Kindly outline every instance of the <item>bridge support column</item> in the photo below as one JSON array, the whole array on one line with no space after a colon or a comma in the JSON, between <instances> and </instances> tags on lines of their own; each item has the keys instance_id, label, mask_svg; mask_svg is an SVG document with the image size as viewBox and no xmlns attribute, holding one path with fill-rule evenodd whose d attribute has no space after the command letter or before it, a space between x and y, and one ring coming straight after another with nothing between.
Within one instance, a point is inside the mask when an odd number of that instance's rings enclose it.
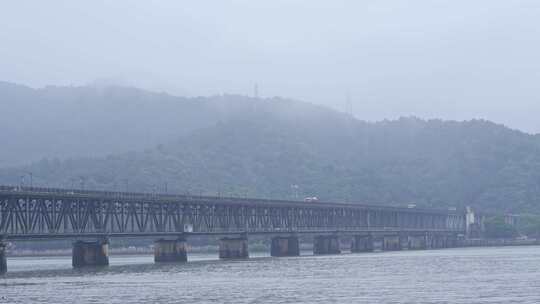
<instances>
[{"instance_id":1,"label":"bridge support column","mask_svg":"<svg viewBox=\"0 0 540 304\"><path fill-rule=\"evenodd\" d=\"M443 247L441 248L450 248L451 246L451 240L450 236L446 235L443 235L442 239L443 239L442 245Z\"/></svg>"},{"instance_id":2,"label":"bridge support column","mask_svg":"<svg viewBox=\"0 0 540 304\"><path fill-rule=\"evenodd\" d=\"M399 243L402 251L403 250L408 250L410 246L410 243L408 234L400 234L399 237Z\"/></svg>"},{"instance_id":3,"label":"bridge support column","mask_svg":"<svg viewBox=\"0 0 540 304\"><path fill-rule=\"evenodd\" d=\"M409 237L409 249L412 250L417 250L426 249L426 236L412 235L410 236Z\"/></svg>"},{"instance_id":4,"label":"bridge support column","mask_svg":"<svg viewBox=\"0 0 540 304\"><path fill-rule=\"evenodd\" d=\"M315 255L330 254L341 254L339 237L336 235L317 235L314 239L313 251Z\"/></svg>"},{"instance_id":5,"label":"bridge support column","mask_svg":"<svg viewBox=\"0 0 540 304\"><path fill-rule=\"evenodd\" d=\"M160 239L154 242L154 260L156 263L165 262L187 262L187 252L186 239L182 237L175 240Z\"/></svg>"},{"instance_id":6,"label":"bridge support column","mask_svg":"<svg viewBox=\"0 0 540 304\"><path fill-rule=\"evenodd\" d=\"M373 250L373 239L372 235L354 235L351 244L351 252L355 253L362 252L372 252Z\"/></svg>"},{"instance_id":7,"label":"bridge support column","mask_svg":"<svg viewBox=\"0 0 540 304\"><path fill-rule=\"evenodd\" d=\"M385 239L383 235L374 235L372 245L373 251L384 251L384 239Z\"/></svg>"},{"instance_id":8,"label":"bridge support column","mask_svg":"<svg viewBox=\"0 0 540 304\"><path fill-rule=\"evenodd\" d=\"M435 248L448 248L450 245L450 237L446 235L440 234L435 234L437 235L433 235L432 239L433 239L432 243L432 247Z\"/></svg>"},{"instance_id":9,"label":"bridge support column","mask_svg":"<svg viewBox=\"0 0 540 304\"><path fill-rule=\"evenodd\" d=\"M109 266L108 247L108 240L88 241L83 241L79 240L73 244L72 259L72 267L77 268L88 266Z\"/></svg>"},{"instance_id":10,"label":"bridge support column","mask_svg":"<svg viewBox=\"0 0 540 304\"><path fill-rule=\"evenodd\" d=\"M436 234L432 234L431 236L430 234L430 248L428 249L438 249L440 245L440 236Z\"/></svg>"},{"instance_id":11,"label":"bridge support column","mask_svg":"<svg viewBox=\"0 0 540 304\"><path fill-rule=\"evenodd\" d=\"M450 248L455 248L460 246L458 236L456 234L452 234L448 236L447 243L447 247Z\"/></svg>"},{"instance_id":12,"label":"bridge support column","mask_svg":"<svg viewBox=\"0 0 540 304\"><path fill-rule=\"evenodd\" d=\"M271 249L271 256L277 257L290 256L299 256L300 254L298 237L294 236L279 236L272 238Z\"/></svg>"},{"instance_id":13,"label":"bridge support column","mask_svg":"<svg viewBox=\"0 0 540 304\"><path fill-rule=\"evenodd\" d=\"M401 248L400 239L398 235L387 235L383 237L383 245L382 249L385 251L396 251L401 250Z\"/></svg>"},{"instance_id":14,"label":"bridge support column","mask_svg":"<svg viewBox=\"0 0 540 304\"><path fill-rule=\"evenodd\" d=\"M457 247L457 237L454 235L450 234L445 236L445 248L452 248Z\"/></svg>"},{"instance_id":15,"label":"bridge support column","mask_svg":"<svg viewBox=\"0 0 540 304\"><path fill-rule=\"evenodd\" d=\"M445 248L445 244L444 236L435 234L435 235L432 236L432 248L435 249Z\"/></svg>"},{"instance_id":16,"label":"bridge support column","mask_svg":"<svg viewBox=\"0 0 540 304\"><path fill-rule=\"evenodd\" d=\"M6 244L2 242L0 242L0 275L1 275L7 272L7 266L6 249Z\"/></svg>"},{"instance_id":17,"label":"bridge support column","mask_svg":"<svg viewBox=\"0 0 540 304\"><path fill-rule=\"evenodd\" d=\"M428 250L433 248L433 235L429 234L431 233L426 233L424 237L424 249Z\"/></svg>"},{"instance_id":18,"label":"bridge support column","mask_svg":"<svg viewBox=\"0 0 540 304\"><path fill-rule=\"evenodd\" d=\"M224 238L220 239L219 244L219 259L244 259L249 257L248 246L248 242L247 237L243 237L231 238Z\"/></svg>"}]
</instances>

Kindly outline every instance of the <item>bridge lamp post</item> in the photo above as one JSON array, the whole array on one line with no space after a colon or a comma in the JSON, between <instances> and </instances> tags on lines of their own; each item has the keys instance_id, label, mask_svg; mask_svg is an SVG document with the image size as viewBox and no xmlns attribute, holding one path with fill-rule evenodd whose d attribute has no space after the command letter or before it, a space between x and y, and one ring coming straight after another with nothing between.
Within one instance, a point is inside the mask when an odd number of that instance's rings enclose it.
<instances>
[{"instance_id":1,"label":"bridge lamp post","mask_svg":"<svg viewBox=\"0 0 540 304\"><path fill-rule=\"evenodd\" d=\"M81 190L85 190L85 185L86 177L82 176L80 178Z\"/></svg>"},{"instance_id":2,"label":"bridge lamp post","mask_svg":"<svg viewBox=\"0 0 540 304\"><path fill-rule=\"evenodd\" d=\"M297 184L293 184L289 187L291 187L292 190L293 188L294 198L297 199L298 199L298 192L299 186Z\"/></svg>"},{"instance_id":3,"label":"bridge lamp post","mask_svg":"<svg viewBox=\"0 0 540 304\"><path fill-rule=\"evenodd\" d=\"M19 186L20 188L24 187L25 179L25 175L21 175L20 177L20 181Z\"/></svg>"}]
</instances>

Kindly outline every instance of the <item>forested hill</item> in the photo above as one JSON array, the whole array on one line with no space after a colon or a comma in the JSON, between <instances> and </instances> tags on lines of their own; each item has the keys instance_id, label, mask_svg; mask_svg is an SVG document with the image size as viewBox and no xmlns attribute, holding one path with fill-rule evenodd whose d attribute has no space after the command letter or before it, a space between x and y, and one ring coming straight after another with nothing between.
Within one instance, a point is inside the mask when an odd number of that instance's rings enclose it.
<instances>
[{"instance_id":1,"label":"forested hill","mask_svg":"<svg viewBox=\"0 0 540 304\"><path fill-rule=\"evenodd\" d=\"M18 183L22 172L32 171L35 184L48 182L50 186L80 187L82 179L86 188L113 190L163 191L200 194L213 194L291 199L297 197L316 196L324 200L349 201L376 204L404 205L414 203L420 206L445 207L475 206L497 211L526 212L540 212L540 138L482 120L459 122L410 118L374 123L366 123L337 112L308 104L278 99L242 103L243 114L221 119L186 134L179 130L177 139L143 151L117 154L101 158L79 158L63 161L44 160L29 166L0 170L0 183Z\"/></svg>"},{"instance_id":2,"label":"forested hill","mask_svg":"<svg viewBox=\"0 0 540 304\"><path fill-rule=\"evenodd\" d=\"M253 99L240 96L224 95L208 97L184 98L127 87L113 86L49 87L37 89L0 81L0 141L5 148L0 149L0 167L19 165L44 158L89 157L103 156L113 153L142 150L160 143L171 141L196 129L211 126L220 121L224 121L238 115L243 117L243 112L250 109Z\"/></svg>"}]
</instances>

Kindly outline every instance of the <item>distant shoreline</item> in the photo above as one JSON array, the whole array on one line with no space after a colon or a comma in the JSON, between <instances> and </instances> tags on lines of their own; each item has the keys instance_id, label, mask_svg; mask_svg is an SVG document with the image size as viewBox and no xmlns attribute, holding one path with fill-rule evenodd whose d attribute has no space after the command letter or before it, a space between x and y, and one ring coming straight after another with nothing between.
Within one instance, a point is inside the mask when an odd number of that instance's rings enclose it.
<instances>
[{"instance_id":1,"label":"distant shoreline","mask_svg":"<svg viewBox=\"0 0 540 304\"><path fill-rule=\"evenodd\" d=\"M65 249L57 249L37 250L17 249L8 251L8 255L12 257L42 257L65 256L72 256L72 249ZM151 247L114 247L109 249L109 255L133 255L146 254L153 255L155 250ZM188 253L215 253L219 252L219 246L195 246L188 249ZM250 252L269 252L269 247L258 245L252 245L250 248Z\"/></svg>"},{"instance_id":2,"label":"distant shoreline","mask_svg":"<svg viewBox=\"0 0 540 304\"><path fill-rule=\"evenodd\" d=\"M471 240L466 240L462 246L454 247L453 248L489 247L501 247L524 246L540 246L540 240L535 239L525 240L483 239L473 239ZM72 256L72 249L50 249L48 250L12 250L8 251L8 255L12 257L51 257ZM109 251L110 255L152 255L155 250L151 247L121 247L119 248L110 248ZM189 253L198 253L202 254L207 253L216 253L220 250L218 246L195 246L188 249ZM265 246L258 245L250 246L250 252L269 252L270 249ZM301 250L310 250L313 248L308 244L301 244Z\"/></svg>"},{"instance_id":3,"label":"distant shoreline","mask_svg":"<svg viewBox=\"0 0 540 304\"><path fill-rule=\"evenodd\" d=\"M465 240L464 247L488 247L511 246L531 246L540 245L540 240L536 239L518 240L496 239L471 239L469 240Z\"/></svg>"}]
</instances>

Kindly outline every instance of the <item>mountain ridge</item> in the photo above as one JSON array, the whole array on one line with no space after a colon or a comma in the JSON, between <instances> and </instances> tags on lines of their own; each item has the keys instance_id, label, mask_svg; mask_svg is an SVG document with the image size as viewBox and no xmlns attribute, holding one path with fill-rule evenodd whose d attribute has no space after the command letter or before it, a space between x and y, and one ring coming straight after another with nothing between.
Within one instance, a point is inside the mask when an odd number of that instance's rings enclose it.
<instances>
[{"instance_id":1,"label":"mountain ridge","mask_svg":"<svg viewBox=\"0 0 540 304\"><path fill-rule=\"evenodd\" d=\"M181 124L169 126L167 140L153 142L138 149L127 149L102 155L49 158L21 166L17 165L0 169L0 184L18 184L25 172L32 172L35 184L69 188L80 187L108 190L164 191L199 194L261 197L283 199L300 199L305 196L315 196L325 200L404 206L413 203L423 207L451 208L470 205L487 210L502 212L540 212L540 137L480 119L459 122L436 119L426 120L412 117L376 122L365 122L346 114L307 103L277 98L259 100L241 96L227 95L211 98L198 98L193 109L190 103L183 103L168 114L170 123L188 116L197 126L190 129ZM148 133L140 127L133 132L135 140L138 136L151 137L164 127L160 124ZM133 98L112 98L124 102L142 102L141 94L135 93ZM91 139L81 136L87 144L99 143L99 136ZM154 123L158 116L149 118L144 127ZM108 125L101 132L105 132L112 126ZM99 102L111 101L103 97Z\"/></svg>"}]
</instances>

